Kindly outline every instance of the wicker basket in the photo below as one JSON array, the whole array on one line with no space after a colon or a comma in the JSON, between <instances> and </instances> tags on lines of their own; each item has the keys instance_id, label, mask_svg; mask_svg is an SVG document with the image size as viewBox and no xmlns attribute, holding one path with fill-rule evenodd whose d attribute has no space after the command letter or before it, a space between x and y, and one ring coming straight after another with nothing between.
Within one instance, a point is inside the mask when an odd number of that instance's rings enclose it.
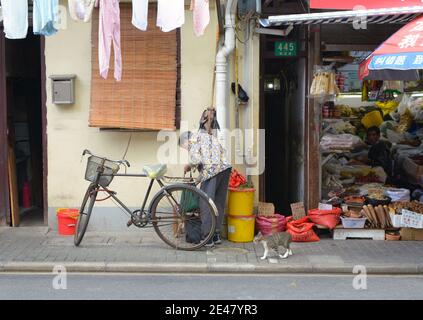
<instances>
[{"instance_id":1,"label":"wicker basket","mask_svg":"<svg viewBox=\"0 0 423 320\"><path fill-rule=\"evenodd\" d=\"M275 216L275 208L273 203L269 203L259 202L258 207L258 215L261 216L270 217Z\"/></svg>"},{"instance_id":2,"label":"wicker basket","mask_svg":"<svg viewBox=\"0 0 423 320\"><path fill-rule=\"evenodd\" d=\"M111 183L113 179L115 174L119 171L120 166L116 163L112 161L106 159L103 166L104 170L101 177L99 181L99 185L103 187L107 187ZM85 179L91 182L95 182L96 177L98 170L102 163L104 159L99 157L93 156L88 157L87 165L85 175Z\"/></svg>"}]
</instances>

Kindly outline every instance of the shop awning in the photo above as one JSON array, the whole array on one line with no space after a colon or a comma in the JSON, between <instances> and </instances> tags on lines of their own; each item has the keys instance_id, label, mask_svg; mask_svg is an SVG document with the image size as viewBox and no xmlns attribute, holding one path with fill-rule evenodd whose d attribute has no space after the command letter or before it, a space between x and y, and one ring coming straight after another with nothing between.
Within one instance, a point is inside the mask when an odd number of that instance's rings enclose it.
<instances>
[{"instance_id":1,"label":"shop awning","mask_svg":"<svg viewBox=\"0 0 423 320\"><path fill-rule=\"evenodd\" d=\"M264 27L290 25L332 24L345 24L352 23L358 19L365 18L367 23L372 24L380 24L407 23L423 13L423 6L415 6L411 7L392 8L380 9L355 10L347 11L337 11L302 14L271 16L267 19L260 19L259 22Z\"/></svg>"},{"instance_id":2,"label":"shop awning","mask_svg":"<svg viewBox=\"0 0 423 320\"><path fill-rule=\"evenodd\" d=\"M410 73L416 70L423 69L423 16L414 20L402 28L387 40L360 65L359 75L361 79L370 77L373 72L388 72L400 74L406 72ZM402 80L403 78L393 80Z\"/></svg>"}]
</instances>

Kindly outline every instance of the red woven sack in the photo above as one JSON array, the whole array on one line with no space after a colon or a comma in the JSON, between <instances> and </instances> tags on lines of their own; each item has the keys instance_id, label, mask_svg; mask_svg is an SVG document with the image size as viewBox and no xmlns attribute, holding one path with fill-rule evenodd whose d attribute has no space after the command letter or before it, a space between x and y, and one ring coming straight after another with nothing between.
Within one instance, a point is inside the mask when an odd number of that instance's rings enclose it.
<instances>
[{"instance_id":1,"label":"red woven sack","mask_svg":"<svg viewBox=\"0 0 423 320\"><path fill-rule=\"evenodd\" d=\"M277 214L273 215L275 216L269 217L261 216L257 216L256 221L256 226L259 231L265 236L270 235L274 233L282 232L286 230L286 219L284 216Z\"/></svg>"},{"instance_id":2,"label":"red woven sack","mask_svg":"<svg viewBox=\"0 0 423 320\"><path fill-rule=\"evenodd\" d=\"M321 240L313 230L312 228L311 230L301 233L296 233L291 230L288 229L287 232L291 234L293 243L294 242L316 242Z\"/></svg>"},{"instance_id":3,"label":"red woven sack","mask_svg":"<svg viewBox=\"0 0 423 320\"><path fill-rule=\"evenodd\" d=\"M315 242L321 240L313 230L314 223L308 222L310 221L308 216L297 220L293 220L292 216L287 218L287 232L291 234L293 242Z\"/></svg>"},{"instance_id":4,"label":"red woven sack","mask_svg":"<svg viewBox=\"0 0 423 320\"><path fill-rule=\"evenodd\" d=\"M334 208L333 210L320 210L316 209L310 210L308 212L308 217L309 215L311 221L315 223L326 227L330 229L334 229L340 222L340 217L342 213L342 209L338 208Z\"/></svg>"}]
</instances>

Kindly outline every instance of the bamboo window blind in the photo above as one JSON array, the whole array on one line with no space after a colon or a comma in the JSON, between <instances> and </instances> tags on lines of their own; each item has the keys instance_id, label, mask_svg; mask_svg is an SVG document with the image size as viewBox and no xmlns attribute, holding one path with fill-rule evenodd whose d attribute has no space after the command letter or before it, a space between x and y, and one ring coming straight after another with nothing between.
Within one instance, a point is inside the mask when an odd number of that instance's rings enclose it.
<instances>
[{"instance_id":1,"label":"bamboo window blind","mask_svg":"<svg viewBox=\"0 0 423 320\"><path fill-rule=\"evenodd\" d=\"M108 79L104 80L99 74L98 49L98 36L99 14L98 9L94 10L92 25L92 79L91 102L89 121L91 127L118 129L151 130L174 130L179 128L180 114L180 36L179 31L163 32L156 26L157 4L150 4L149 10L148 30L144 32L137 29L132 25L132 4L121 4L121 43L123 68L122 81L118 83L114 78L114 57L112 49Z\"/></svg>"}]
</instances>

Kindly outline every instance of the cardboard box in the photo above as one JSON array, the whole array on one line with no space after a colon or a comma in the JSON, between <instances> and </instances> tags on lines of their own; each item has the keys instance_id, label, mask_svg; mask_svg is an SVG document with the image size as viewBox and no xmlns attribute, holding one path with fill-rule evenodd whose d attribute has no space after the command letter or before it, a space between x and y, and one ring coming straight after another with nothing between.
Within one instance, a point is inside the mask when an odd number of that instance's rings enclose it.
<instances>
[{"instance_id":1,"label":"cardboard box","mask_svg":"<svg viewBox=\"0 0 423 320\"><path fill-rule=\"evenodd\" d=\"M409 178L413 183L421 183L422 178L423 174L423 165L419 165L410 158L408 156L403 162L403 168L405 172Z\"/></svg>"},{"instance_id":2,"label":"cardboard box","mask_svg":"<svg viewBox=\"0 0 423 320\"><path fill-rule=\"evenodd\" d=\"M406 241L423 241L423 229L403 228L400 230L401 240Z\"/></svg>"}]
</instances>

